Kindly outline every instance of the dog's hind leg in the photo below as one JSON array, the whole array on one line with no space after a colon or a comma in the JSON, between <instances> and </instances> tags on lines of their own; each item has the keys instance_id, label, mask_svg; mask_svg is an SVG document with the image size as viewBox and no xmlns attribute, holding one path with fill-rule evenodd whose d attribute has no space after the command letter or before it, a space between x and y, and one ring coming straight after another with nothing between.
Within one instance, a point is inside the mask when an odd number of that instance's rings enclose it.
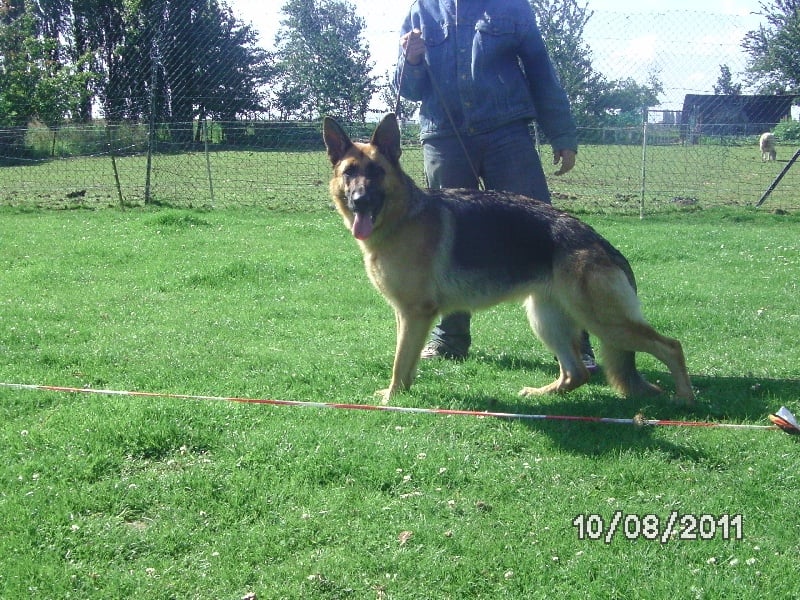
<instances>
[{"instance_id":1,"label":"dog's hind leg","mask_svg":"<svg viewBox=\"0 0 800 600\"><path fill-rule=\"evenodd\" d=\"M633 322L611 334L602 331L597 333L603 343L602 352L605 371L610 383L626 396L649 395L660 393L660 388L645 381L635 367L635 352L647 352L665 364L674 378L677 398L688 404L694 404L694 393L686 366L683 350L679 341L659 334L646 322Z\"/></svg>"},{"instance_id":2,"label":"dog's hind leg","mask_svg":"<svg viewBox=\"0 0 800 600\"><path fill-rule=\"evenodd\" d=\"M610 385L625 397L642 397L660 395L663 391L659 387L646 381L636 368L635 352L618 348L601 341L601 354L605 373Z\"/></svg>"},{"instance_id":3,"label":"dog's hind leg","mask_svg":"<svg viewBox=\"0 0 800 600\"><path fill-rule=\"evenodd\" d=\"M623 271L598 268L587 275L582 285L565 291L573 300L577 320L591 333L600 339L604 371L610 383L625 396L648 396L662 392L658 387L647 382L638 371L635 364L635 352L647 352L668 366L675 380L676 396L689 404L693 402L694 396L680 343L676 340L660 335L644 319L635 289Z\"/></svg>"},{"instance_id":4,"label":"dog's hind leg","mask_svg":"<svg viewBox=\"0 0 800 600\"><path fill-rule=\"evenodd\" d=\"M535 298L531 296L524 301L530 324L535 334L558 359L560 371L558 379L546 386L538 388L525 387L518 393L522 396L526 396L568 392L584 384L589 379L590 375L580 357L581 329L556 303Z\"/></svg>"},{"instance_id":5,"label":"dog's hind leg","mask_svg":"<svg viewBox=\"0 0 800 600\"><path fill-rule=\"evenodd\" d=\"M389 388L377 391L376 395L380 397L383 404L387 404L392 396L399 391L406 390L412 385L415 375L417 364L427 336L432 328L435 315L426 311L425 313L403 312L396 308L397 342L391 381Z\"/></svg>"}]
</instances>

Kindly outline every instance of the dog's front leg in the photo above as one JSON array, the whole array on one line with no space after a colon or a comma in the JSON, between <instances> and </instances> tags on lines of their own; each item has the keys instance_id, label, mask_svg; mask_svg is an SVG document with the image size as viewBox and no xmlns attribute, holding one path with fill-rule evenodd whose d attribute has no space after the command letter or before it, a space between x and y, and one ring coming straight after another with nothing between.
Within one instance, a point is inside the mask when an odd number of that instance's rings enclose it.
<instances>
[{"instance_id":1,"label":"dog's front leg","mask_svg":"<svg viewBox=\"0 0 800 600\"><path fill-rule=\"evenodd\" d=\"M435 314L409 311L403 311L396 309L397 342L390 387L375 393L381 397L382 404L387 404L393 395L410 387L414 378L417 364L426 338L432 327Z\"/></svg>"}]
</instances>

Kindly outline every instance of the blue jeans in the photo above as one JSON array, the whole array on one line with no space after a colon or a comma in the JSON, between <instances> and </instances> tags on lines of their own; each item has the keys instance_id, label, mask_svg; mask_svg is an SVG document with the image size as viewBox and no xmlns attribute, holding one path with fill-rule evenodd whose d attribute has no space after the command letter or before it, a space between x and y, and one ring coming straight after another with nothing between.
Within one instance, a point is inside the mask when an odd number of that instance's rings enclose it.
<instances>
[{"instance_id":1,"label":"blue jeans","mask_svg":"<svg viewBox=\"0 0 800 600\"><path fill-rule=\"evenodd\" d=\"M475 136L462 136L461 140L455 136L427 139L423 141L423 154L425 173L429 188L462 188L477 189L481 179L485 189L506 191L528 196L550 204L551 200L542 165L527 123L520 121L502 127L488 133ZM470 328L470 313L460 312L445 316L432 332L432 341L446 344L453 351L465 354L471 343Z\"/></svg>"},{"instance_id":2,"label":"blue jeans","mask_svg":"<svg viewBox=\"0 0 800 600\"><path fill-rule=\"evenodd\" d=\"M542 165L527 123L515 122L488 133L475 136L462 136L461 140L454 136L423 140L423 158L428 187L435 189L442 188L461 188L478 189L478 176L483 182L485 189L505 191L525 195L550 204L550 196ZM465 155L465 146L469 160Z\"/></svg>"}]
</instances>

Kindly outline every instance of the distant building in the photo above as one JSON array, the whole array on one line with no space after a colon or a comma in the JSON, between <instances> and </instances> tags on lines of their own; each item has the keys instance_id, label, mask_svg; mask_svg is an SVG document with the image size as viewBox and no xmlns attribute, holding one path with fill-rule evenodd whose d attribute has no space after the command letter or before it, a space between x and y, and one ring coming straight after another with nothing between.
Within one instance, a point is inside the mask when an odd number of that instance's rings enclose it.
<instances>
[{"instance_id":1,"label":"distant building","mask_svg":"<svg viewBox=\"0 0 800 600\"><path fill-rule=\"evenodd\" d=\"M772 129L782 120L791 116L791 107L797 96L771 95L699 95L689 94L685 96L681 117L681 137L693 143L697 143L699 136L719 136L756 135Z\"/></svg>"}]
</instances>

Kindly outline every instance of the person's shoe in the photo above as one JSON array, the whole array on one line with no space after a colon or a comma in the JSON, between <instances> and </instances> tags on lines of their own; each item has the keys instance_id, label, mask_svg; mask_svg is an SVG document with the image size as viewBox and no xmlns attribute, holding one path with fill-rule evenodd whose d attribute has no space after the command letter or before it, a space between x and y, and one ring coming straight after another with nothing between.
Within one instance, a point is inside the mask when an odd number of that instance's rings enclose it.
<instances>
[{"instance_id":1,"label":"person's shoe","mask_svg":"<svg viewBox=\"0 0 800 600\"><path fill-rule=\"evenodd\" d=\"M599 369L594 356L588 353L582 353L582 361L584 365L590 374L596 373Z\"/></svg>"},{"instance_id":2,"label":"person's shoe","mask_svg":"<svg viewBox=\"0 0 800 600\"><path fill-rule=\"evenodd\" d=\"M420 359L430 359L439 358L458 361L466 359L468 353L468 349L457 348L446 343L445 341L435 339L428 342L421 352Z\"/></svg>"},{"instance_id":3,"label":"person's shoe","mask_svg":"<svg viewBox=\"0 0 800 600\"><path fill-rule=\"evenodd\" d=\"M592 348L588 332L584 331L582 334L581 345L581 357L584 365L590 374L595 374L598 370L598 366L596 362L594 352Z\"/></svg>"}]
</instances>

